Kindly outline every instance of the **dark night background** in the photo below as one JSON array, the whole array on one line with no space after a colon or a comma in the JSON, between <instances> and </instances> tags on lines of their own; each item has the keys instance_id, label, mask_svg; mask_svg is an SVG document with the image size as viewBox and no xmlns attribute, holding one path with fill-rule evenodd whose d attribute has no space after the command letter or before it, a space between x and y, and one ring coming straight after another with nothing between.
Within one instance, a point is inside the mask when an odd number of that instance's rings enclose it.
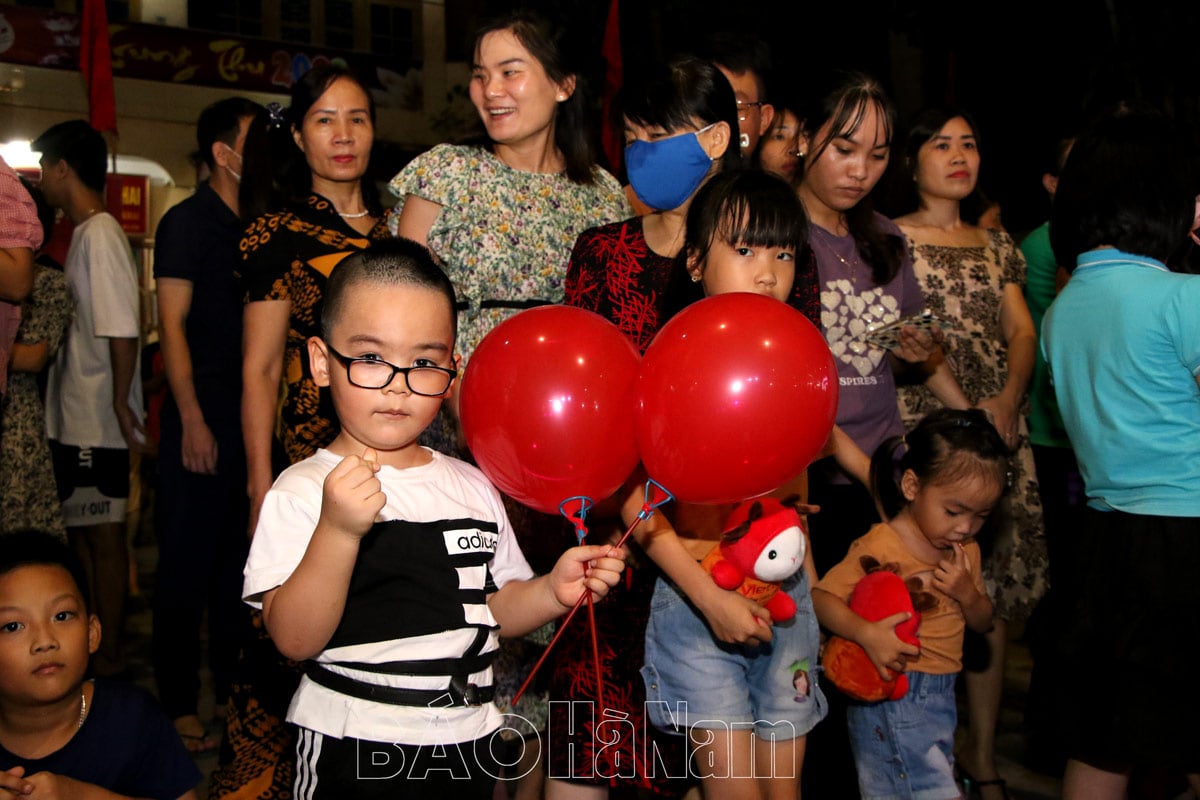
<instances>
[{"instance_id":1,"label":"dark night background","mask_svg":"<svg viewBox=\"0 0 1200 800\"><path fill-rule=\"evenodd\" d=\"M954 101L974 115L982 131L983 188L1002 205L1005 226L1016 235L1038 225L1049 213L1040 183L1046 151L1061 132L1076 128L1089 113L1118 99L1145 99L1168 108L1195 134L1200 128L1200 3L1145 0L1098 0L986 3L758 0L719 3L682 0L621 0L621 36L626 75L645 63L691 48L712 30L735 30L755 34L770 44L776 67L769 93L802 90L805 74L821 64L858 68L874 74L890 88L901 122L923 105ZM585 58L581 67L596 98L604 78L600 47L609 0L572 0L516 3L499 0L446 0L448 59L467 59L469 33L480 19L515 6L529 6L569 19Z\"/></svg>"}]
</instances>

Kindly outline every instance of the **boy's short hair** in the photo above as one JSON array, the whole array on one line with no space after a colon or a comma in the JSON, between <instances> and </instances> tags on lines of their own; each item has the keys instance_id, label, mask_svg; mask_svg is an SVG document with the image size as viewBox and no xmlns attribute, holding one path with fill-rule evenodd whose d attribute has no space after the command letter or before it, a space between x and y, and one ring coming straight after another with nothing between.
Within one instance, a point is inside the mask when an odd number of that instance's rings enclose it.
<instances>
[{"instance_id":1,"label":"boy's short hair","mask_svg":"<svg viewBox=\"0 0 1200 800\"><path fill-rule=\"evenodd\" d=\"M216 101L205 108L198 118L196 131L198 148L198 157L211 168L215 167L212 151L212 147L215 142L220 141L232 148L236 142L242 119L252 118L263 108L259 104L241 96L235 96Z\"/></svg>"},{"instance_id":2,"label":"boy's short hair","mask_svg":"<svg viewBox=\"0 0 1200 800\"><path fill-rule=\"evenodd\" d=\"M40 153L48 163L57 163L65 160L85 186L98 192L105 192L107 168L107 145L102 135L83 120L72 120L57 124L48 129L31 143L31 150Z\"/></svg>"},{"instance_id":3,"label":"boy's short hair","mask_svg":"<svg viewBox=\"0 0 1200 800\"><path fill-rule=\"evenodd\" d=\"M54 534L39 529L28 528L17 530L0 536L0 577L24 566L59 566L70 574L80 593L86 611L89 595L87 579L82 563L74 550Z\"/></svg>"},{"instance_id":4,"label":"boy's short hair","mask_svg":"<svg viewBox=\"0 0 1200 800\"><path fill-rule=\"evenodd\" d=\"M321 316L322 337L328 340L333 327L342 316L344 297L349 288L360 283L379 285L414 285L437 291L447 298L453 334L457 335L457 302L453 284L444 271L437 265L428 249L416 242L402 237L398 237L373 244L369 249L353 253L342 260L332 271L326 287Z\"/></svg>"},{"instance_id":5,"label":"boy's short hair","mask_svg":"<svg viewBox=\"0 0 1200 800\"><path fill-rule=\"evenodd\" d=\"M772 57L770 47L764 40L752 34L740 31L723 30L712 33L703 40L699 53L701 57L725 68L736 75L750 74L755 78L759 94L758 101L768 102L768 90L772 68Z\"/></svg>"}]
</instances>

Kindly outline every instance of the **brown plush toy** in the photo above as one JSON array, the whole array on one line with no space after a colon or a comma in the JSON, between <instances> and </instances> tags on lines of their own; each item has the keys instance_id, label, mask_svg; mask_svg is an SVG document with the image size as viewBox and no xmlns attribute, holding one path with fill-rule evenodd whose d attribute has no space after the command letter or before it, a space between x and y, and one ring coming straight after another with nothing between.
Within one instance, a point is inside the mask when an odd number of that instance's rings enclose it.
<instances>
[{"instance_id":1,"label":"brown plush toy","mask_svg":"<svg viewBox=\"0 0 1200 800\"><path fill-rule=\"evenodd\" d=\"M868 555L860 560L866 574L856 585L848 601L850 609L867 621L877 621L903 611L912 612L912 618L895 626L896 636L905 642L919 647L918 631L921 617L920 611L933 607L934 597L919 591L919 584L911 587L896 573L896 564L883 565ZM889 670L892 676L889 680L884 680L861 646L840 636L832 636L823 647L822 660L824 675L849 697L865 702L900 699L908 691L907 675Z\"/></svg>"}]
</instances>

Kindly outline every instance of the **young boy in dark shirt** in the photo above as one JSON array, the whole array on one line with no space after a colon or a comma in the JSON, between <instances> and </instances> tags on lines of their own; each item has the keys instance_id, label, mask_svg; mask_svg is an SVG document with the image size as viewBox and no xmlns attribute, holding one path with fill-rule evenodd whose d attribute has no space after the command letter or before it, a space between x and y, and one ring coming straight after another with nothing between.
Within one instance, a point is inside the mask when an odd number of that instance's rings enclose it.
<instances>
[{"instance_id":1,"label":"young boy in dark shirt","mask_svg":"<svg viewBox=\"0 0 1200 800\"><path fill-rule=\"evenodd\" d=\"M193 800L201 775L188 756L172 726L151 695L136 686L100 679L85 680L89 657L99 646L101 634L99 619L88 611L84 572L74 553L59 539L42 531L24 530L0 537L0 788L4 797L93 799L148 798L152 800Z\"/></svg>"}]
</instances>

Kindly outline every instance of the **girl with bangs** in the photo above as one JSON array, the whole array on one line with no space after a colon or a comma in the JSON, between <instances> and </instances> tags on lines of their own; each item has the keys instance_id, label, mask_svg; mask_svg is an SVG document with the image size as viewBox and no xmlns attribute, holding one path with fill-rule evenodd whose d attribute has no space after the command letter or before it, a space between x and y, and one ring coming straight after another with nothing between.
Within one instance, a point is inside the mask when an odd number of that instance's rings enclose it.
<instances>
[{"instance_id":1,"label":"girl with bangs","mask_svg":"<svg viewBox=\"0 0 1200 800\"><path fill-rule=\"evenodd\" d=\"M739 166L742 159L736 140L738 121L736 99L729 82L712 63L683 55L632 76L622 89L620 98L626 142L625 158L632 191L653 212L588 229L578 237L569 262L565 284L566 303L598 313L617 326L643 352L669 315L668 288L677 283L689 285L681 259L686 219L693 196L712 177ZM651 560L641 559L596 611L606 703L628 715L637 731L652 731L653 744L670 764L686 764L686 752L680 739L655 733L644 721L644 699L639 671L643 663L643 641L650 599L659 570ZM580 731L574 750L550 748L548 797L605 797L610 788L636 787L669 796L683 796L688 783L650 774L640 746L630 736L600 747L594 720L575 721L552 708L549 728ZM551 699L596 703L600 694L591 660L591 641L587 626L568 627L556 646L556 669L549 688ZM591 537L619 537L623 528L619 499L589 512ZM738 616L738 635L749 635L757 626L756 618L734 601L726 601L725 617ZM635 475L617 497L634 497L640 509L645 476ZM686 556L677 561L683 570L693 569L713 590L717 587ZM618 764L633 764L633 777L622 777ZM710 601L719 606L723 598L714 595Z\"/></svg>"},{"instance_id":2,"label":"girl with bangs","mask_svg":"<svg viewBox=\"0 0 1200 800\"><path fill-rule=\"evenodd\" d=\"M786 586L800 610L795 621L776 631L765 608L735 592L720 589L699 563L717 543L732 506L670 504L635 528L632 582L619 584L595 609L604 680L604 698L610 711L627 715L624 730L651 731L649 744L620 736L622 725L596 731L596 720L568 720L566 702L552 704L550 730L572 730L574 749L550 748L547 798L605 798L611 789L644 788L660 796L682 796L696 776L703 780L706 796L796 796L806 734L825 714L826 703L814 676L799 695L794 685L797 662L816 663L817 629L809 595L812 562ZM794 284L798 254L805 247L806 221L794 191L781 180L756 170L730 169L710 177L689 202L675 275L662 306L678 308L701 296L736 291L757 292L786 301ZM597 700L590 639L584 626L568 629L559 643L550 699L577 702ZM641 512L646 473L639 468L612 502L602 503L588 515L591 539L616 538ZM755 748L753 725L706 727L703 722L689 733L686 720L651 717L645 726L647 698L673 709L686 698L694 720L773 719L783 723L763 730ZM680 673L685 648L707 664L701 672ZM782 496L804 493L803 474L776 492ZM744 672L748 664L758 667L753 687ZM723 699L720 708L708 703L718 695Z\"/></svg>"},{"instance_id":3,"label":"girl with bangs","mask_svg":"<svg viewBox=\"0 0 1200 800\"><path fill-rule=\"evenodd\" d=\"M796 617L775 627L763 606L716 587L709 575L697 566L718 545L735 505L674 504L664 509L676 535L667 538L652 530L641 535L644 548L663 569L651 601L643 673L652 722L664 730L685 733L706 797L797 797L807 735L826 715L827 704L815 672L820 633L810 597L817 576L808 546L800 569L780 586L796 604ZM696 194L688 214L685 240L686 272L705 297L734 292L753 292L786 301L790 295L807 234L807 220L794 192L783 180L757 170L741 170L716 176ZM709 610L706 594L713 590L741 602L755 628L732 628L718 613ZM808 484L803 472L771 494L773 498L804 497ZM674 548L682 550L697 577L671 563ZM685 710L685 717L665 717L662 709Z\"/></svg>"}]
</instances>

